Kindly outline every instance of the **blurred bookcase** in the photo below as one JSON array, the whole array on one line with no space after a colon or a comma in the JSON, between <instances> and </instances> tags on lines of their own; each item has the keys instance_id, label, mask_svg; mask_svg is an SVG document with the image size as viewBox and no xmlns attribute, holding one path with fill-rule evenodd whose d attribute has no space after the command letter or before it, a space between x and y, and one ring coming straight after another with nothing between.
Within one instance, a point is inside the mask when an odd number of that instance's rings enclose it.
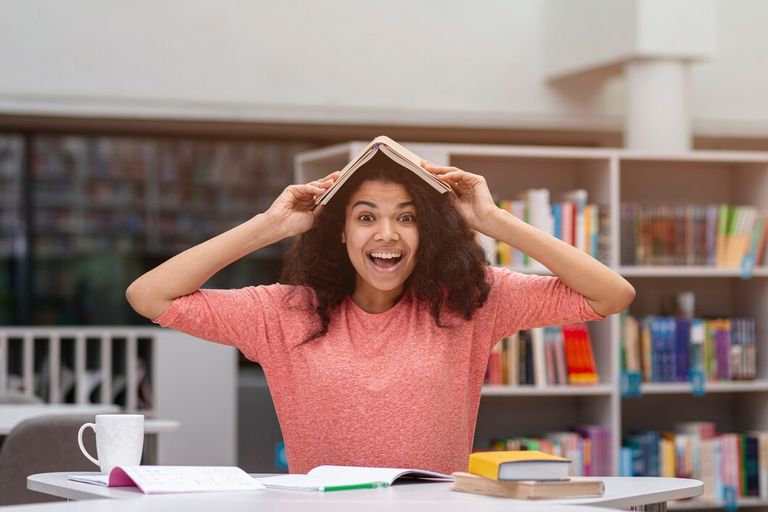
<instances>
[{"instance_id":1,"label":"blurred bookcase","mask_svg":"<svg viewBox=\"0 0 768 512\"><path fill-rule=\"evenodd\" d=\"M624 438L635 430L673 431L677 422L712 421L718 432L768 431L768 266L761 260L747 275L738 267L695 264L636 265L621 257L632 234L622 228L622 203L657 204L676 206L719 204L752 206L764 213L768 208L768 152L700 151L679 154L638 152L626 150L485 145L405 143L408 148L426 160L484 175L495 200L513 198L530 189L548 189L553 198L575 189L585 190L604 216L605 250L599 255L603 262L627 278L636 288L637 296L628 313L637 316L671 314L666 306L674 296L687 292L695 295L695 317L751 317L756 320L757 344L755 377L751 380L706 382L703 393L690 382L642 383L631 397L622 392L621 342L622 324L619 314L589 325L599 378L597 385L484 386L475 434L475 447L487 448L493 438L535 437L548 432L561 432L580 424L601 426L610 429L610 474L618 475L620 447ZM357 141L304 152L295 158L295 182L312 180L340 167L365 147L366 141ZM739 498L737 504L768 511L768 497L752 498ZM722 508L724 501L692 502L683 506L692 509ZM514 267L513 271L547 273L546 269Z\"/></svg>"},{"instance_id":2,"label":"blurred bookcase","mask_svg":"<svg viewBox=\"0 0 768 512\"><path fill-rule=\"evenodd\" d=\"M157 137L98 136L92 135L0 134L0 320L9 325L119 325L147 323L132 311L124 299L124 289L137 276L175 254L228 229L265 210L284 187L291 182L292 156L313 146L306 142ZM249 256L214 277L205 287L236 287L276 281L286 241Z\"/></svg>"}]
</instances>

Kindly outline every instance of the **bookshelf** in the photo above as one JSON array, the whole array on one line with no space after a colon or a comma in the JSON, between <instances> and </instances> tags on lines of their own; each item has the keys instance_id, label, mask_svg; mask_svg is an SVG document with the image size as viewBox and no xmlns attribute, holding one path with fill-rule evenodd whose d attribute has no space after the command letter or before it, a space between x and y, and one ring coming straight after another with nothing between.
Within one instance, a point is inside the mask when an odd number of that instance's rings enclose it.
<instances>
[{"instance_id":1,"label":"bookshelf","mask_svg":"<svg viewBox=\"0 0 768 512\"><path fill-rule=\"evenodd\" d=\"M567 429L571 424L586 423L611 427L611 474L617 474L622 436L635 429L672 430L678 421L715 421L718 433L768 429L768 317L765 313L768 302L768 266L759 261L750 278L742 279L740 269L697 265L629 265L622 261L621 204L627 202L678 205L720 203L755 206L768 211L768 153L753 152L707 151L678 154L647 153L618 149L595 149L485 145L405 143L407 147L425 159L484 175L496 200L514 197L529 188L548 188L553 198L566 191L580 188L588 191L589 201L598 204L607 222L607 246L601 256L603 262L627 278L638 292L629 312L635 316L661 314L671 295L692 290L696 298L696 316L753 316L757 321L757 379L749 381L707 382L705 396L693 396L690 383L643 383L640 397L622 397L620 386L621 372L620 353L621 323L618 314L589 326L601 384L591 387L554 386L547 388L484 386L475 438L476 447L485 447L490 438L520 436ZM295 159L295 182L305 182L341 168L367 143L361 140L301 153ZM743 498L743 505L768 511L768 499ZM722 503L711 504L694 502L670 506L691 509L722 507ZM513 269L530 274L533 269Z\"/></svg>"},{"instance_id":2,"label":"bookshelf","mask_svg":"<svg viewBox=\"0 0 768 512\"><path fill-rule=\"evenodd\" d=\"M22 167L23 159L23 139L18 136L0 136L0 325L9 323L11 319L9 312L15 305L15 297L10 291L13 285L11 275L11 258L19 246L19 242L23 237L23 227L20 221L22 213L22 177L18 170Z\"/></svg>"},{"instance_id":3,"label":"bookshelf","mask_svg":"<svg viewBox=\"0 0 768 512\"><path fill-rule=\"evenodd\" d=\"M293 155L313 146L307 141L253 141L238 139L188 138L156 136L121 136L31 133L26 135L0 134L0 323L14 325L119 325L145 323L123 300L124 290L135 277L177 253L230 228L266 209L289 182ZM206 284L210 287L231 288L273 280L288 241L244 258Z\"/></svg>"}]
</instances>

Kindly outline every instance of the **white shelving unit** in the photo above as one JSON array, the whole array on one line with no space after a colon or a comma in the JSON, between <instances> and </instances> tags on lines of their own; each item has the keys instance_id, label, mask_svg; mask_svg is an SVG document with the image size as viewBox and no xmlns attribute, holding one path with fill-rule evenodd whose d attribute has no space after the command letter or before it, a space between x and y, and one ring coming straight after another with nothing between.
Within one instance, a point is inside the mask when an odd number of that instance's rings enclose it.
<instances>
[{"instance_id":1,"label":"white shelving unit","mask_svg":"<svg viewBox=\"0 0 768 512\"><path fill-rule=\"evenodd\" d=\"M694 397L688 384L644 384L641 398L622 398L620 391L620 321L617 315L590 325L601 384L592 389L565 387L534 389L515 387L484 387L476 434L477 445L481 447L485 437L502 437L565 429L574 423L591 423L611 426L612 434L613 472L617 471L621 436L633 429L671 430L679 420L714 420L719 432L768 429L768 267L758 266L749 280L741 279L739 269L683 266L625 266L620 262L620 204L625 201L643 204L749 204L768 210L768 152L693 152L681 154L643 153L629 150L409 143L404 145L423 158L483 175L496 198L509 198L528 188L548 188L555 199L564 191L580 188L588 190L589 200L608 210L610 242L606 264L630 280L638 292L630 311L633 315L658 314L663 300L676 292L693 291L696 297L696 315L752 316L757 319L758 345L757 381L707 383L705 397ZM306 182L341 168L366 145L365 141L341 144L300 154L295 161L295 182ZM768 502L750 499L743 504L768 508ZM684 504L684 508L710 508L707 504Z\"/></svg>"}]
</instances>

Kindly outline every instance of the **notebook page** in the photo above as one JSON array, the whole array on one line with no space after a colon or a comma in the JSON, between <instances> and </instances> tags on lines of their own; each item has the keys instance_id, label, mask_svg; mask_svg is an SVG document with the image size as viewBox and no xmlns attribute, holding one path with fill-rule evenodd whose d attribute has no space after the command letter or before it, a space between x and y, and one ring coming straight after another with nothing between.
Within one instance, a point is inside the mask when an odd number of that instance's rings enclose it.
<instances>
[{"instance_id":1,"label":"notebook page","mask_svg":"<svg viewBox=\"0 0 768 512\"><path fill-rule=\"evenodd\" d=\"M203 466L199 467L185 466L135 466L123 468L117 468L112 472L122 469L137 485L145 493L158 493L189 492L259 490L264 488L260 483L238 467L213 467Z\"/></svg>"}]
</instances>

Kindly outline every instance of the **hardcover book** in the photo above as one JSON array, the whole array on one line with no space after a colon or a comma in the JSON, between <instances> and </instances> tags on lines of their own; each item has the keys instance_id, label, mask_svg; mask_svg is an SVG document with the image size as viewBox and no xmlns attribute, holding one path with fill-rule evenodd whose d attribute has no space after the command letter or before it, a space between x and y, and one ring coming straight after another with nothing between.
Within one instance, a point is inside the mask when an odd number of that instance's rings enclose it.
<instances>
[{"instance_id":1,"label":"hardcover book","mask_svg":"<svg viewBox=\"0 0 768 512\"><path fill-rule=\"evenodd\" d=\"M567 480L549 481L502 481L489 479L475 474L460 472L456 472L451 475L455 479L451 490L507 498L534 500L541 499L555 499L602 496L604 492L604 483L600 480L594 479L572 478Z\"/></svg>"},{"instance_id":2,"label":"hardcover book","mask_svg":"<svg viewBox=\"0 0 768 512\"><path fill-rule=\"evenodd\" d=\"M556 456L535 450L522 450L520 451L500 451L478 452L470 454L468 472L477 475L494 480L564 480L568 478L570 459Z\"/></svg>"},{"instance_id":3,"label":"hardcover book","mask_svg":"<svg viewBox=\"0 0 768 512\"><path fill-rule=\"evenodd\" d=\"M328 189L315 200L315 205L325 205L354 173L360 169L376 155L381 153L396 163L413 172L440 193L448 192L452 190L448 185L420 166L422 159L403 146L386 136L379 136L374 139L343 168L339 177Z\"/></svg>"}]
</instances>

